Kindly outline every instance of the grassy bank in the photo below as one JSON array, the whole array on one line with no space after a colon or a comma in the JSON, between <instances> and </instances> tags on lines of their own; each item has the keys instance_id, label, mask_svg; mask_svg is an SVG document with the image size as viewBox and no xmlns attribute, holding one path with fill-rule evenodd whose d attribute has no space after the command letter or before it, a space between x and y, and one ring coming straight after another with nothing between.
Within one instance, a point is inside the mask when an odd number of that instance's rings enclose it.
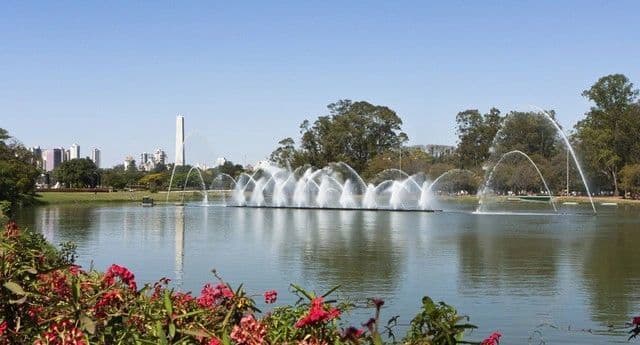
<instances>
[{"instance_id":1,"label":"grassy bank","mask_svg":"<svg viewBox=\"0 0 640 345\"><path fill-rule=\"evenodd\" d=\"M139 203L144 196L149 196L159 203L165 202L167 196L166 192L151 193L148 191L135 191L131 192L121 191L116 192L104 192L100 193L82 192L46 192L38 193L37 197L37 201L43 204L57 204L80 203L121 203L134 202ZM201 193L188 191L184 195L186 200L197 200L201 199ZM182 192L171 192L169 198L169 202L176 202L182 200ZM214 193L209 193L211 198Z\"/></svg>"}]
</instances>

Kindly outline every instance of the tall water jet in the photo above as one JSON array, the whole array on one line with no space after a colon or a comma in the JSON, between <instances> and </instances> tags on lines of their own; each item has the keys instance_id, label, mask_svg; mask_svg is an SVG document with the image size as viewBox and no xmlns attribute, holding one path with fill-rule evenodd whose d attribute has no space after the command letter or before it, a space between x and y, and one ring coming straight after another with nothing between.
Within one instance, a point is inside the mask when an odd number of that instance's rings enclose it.
<instances>
[{"instance_id":1,"label":"tall water jet","mask_svg":"<svg viewBox=\"0 0 640 345\"><path fill-rule=\"evenodd\" d=\"M344 184L340 198L339 202L342 207L347 208L354 208L357 206L355 200L353 193L352 182L348 179Z\"/></svg>"},{"instance_id":2,"label":"tall water jet","mask_svg":"<svg viewBox=\"0 0 640 345\"><path fill-rule=\"evenodd\" d=\"M183 190L182 198L184 199L184 194L188 185L189 178L191 174L194 170L197 172L200 179L202 191L201 192L203 196L203 204L208 205L208 195L205 183L203 178L201 172L200 168L196 167L192 167L188 172L185 179Z\"/></svg>"},{"instance_id":3,"label":"tall water jet","mask_svg":"<svg viewBox=\"0 0 640 345\"><path fill-rule=\"evenodd\" d=\"M369 184L366 189L363 199L363 208L372 209L377 208L377 204L376 199L377 195L376 192L376 188L373 184Z\"/></svg>"},{"instance_id":4,"label":"tall water jet","mask_svg":"<svg viewBox=\"0 0 640 345\"><path fill-rule=\"evenodd\" d=\"M329 178L325 175L324 175L321 180L321 181L316 199L316 202L319 207L329 207L330 205L330 199L331 187Z\"/></svg>"},{"instance_id":5,"label":"tall water jet","mask_svg":"<svg viewBox=\"0 0 640 345\"><path fill-rule=\"evenodd\" d=\"M479 191L481 199L480 203L477 209L477 212L483 212L484 203L483 197L488 193L490 189L490 185L493 181L493 177L496 169L503 161L507 157L515 154L520 155L526 158L530 164L534 167L543 184L546 191L549 196L549 200L555 212L557 212L557 208L555 203L553 200L552 194L548 186L544 177L538 167L532 159L525 153L519 150L513 150L504 154L503 154L496 164L492 168L489 173L488 177L485 181L481 190Z\"/></svg>"},{"instance_id":6,"label":"tall water jet","mask_svg":"<svg viewBox=\"0 0 640 345\"><path fill-rule=\"evenodd\" d=\"M422 186L422 190L420 196L418 205L420 209L424 210L428 209L429 206L431 201L431 191L429 187L432 185L428 181L424 181Z\"/></svg>"},{"instance_id":7,"label":"tall water jet","mask_svg":"<svg viewBox=\"0 0 640 345\"><path fill-rule=\"evenodd\" d=\"M561 136L565 144L571 155L582 180L583 184L585 188L594 213L597 213L594 201L591 193L581 166L578 160L574 150L567 136L559 125L548 112L538 108L554 126Z\"/></svg>"},{"instance_id":8,"label":"tall water jet","mask_svg":"<svg viewBox=\"0 0 640 345\"><path fill-rule=\"evenodd\" d=\"M391 195L389 203L389 206L393 209L399 209L403 207L402 198L402 194L404 190L404 188L401 183L397 181L393 181L393 182L390 188Z\"/></svg>"},{"instance_id":9,"label":"tall water jet","mask_svg":"<svg viewBox=\"0 0 640 345\"><path fill-rule=\"evenodd\" d=\"M251 195L250 202L251 205L260 206L264 206L265 198L264 200L264 195L263 191L267 181L266 179L262 177L256 182L253 191Z\"/></svg>"}]
</instances>

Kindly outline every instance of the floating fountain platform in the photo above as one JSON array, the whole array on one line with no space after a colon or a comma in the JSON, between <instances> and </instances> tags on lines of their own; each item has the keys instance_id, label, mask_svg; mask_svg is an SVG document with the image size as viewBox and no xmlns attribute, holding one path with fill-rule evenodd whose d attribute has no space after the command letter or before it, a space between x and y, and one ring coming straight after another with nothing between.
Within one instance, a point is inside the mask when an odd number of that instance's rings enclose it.
<instances>
[{"instance_id":1,"label":"floating fountain platform","mask_svg":"<svg viewBox=\"0 0 640 345\"><path fill-rule=\"evenodd\" d=\"M224 207L243 208L272 209L284 209L307 210L318 210L341 211L373 211L396 212L414 212L431 213L442 212L442 209L404 209L382 208L372 208L338 207L322 207L300 206L274 206L242 205L227 205Z\"/></svg>"}]
</instances>

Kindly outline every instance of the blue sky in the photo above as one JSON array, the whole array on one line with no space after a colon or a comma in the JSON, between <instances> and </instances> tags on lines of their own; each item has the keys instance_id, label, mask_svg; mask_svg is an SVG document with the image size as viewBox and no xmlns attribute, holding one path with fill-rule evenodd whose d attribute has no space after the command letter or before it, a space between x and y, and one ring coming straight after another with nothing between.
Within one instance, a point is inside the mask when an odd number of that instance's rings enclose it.
<instances>
[{"instance_id":1,"label":"blue sky","mask_svg":"<svg viewBox=\"0 0 640 345\"><path fill-rule=\"evenodd\" d=\"M518 1L374 2L315 1L303 2L200 2L66 1L44 2L2 1L0 7L0 125L28 146L57 147L79 143L85 156L93 145L102 148L104 165L117 164L124 156L163 147L173 160L175 114L182 113L186 117L187 161L212 163L220 155L241 163L263 159L275 148L278 140L289 135L297 139L299 122L325 113L326 105L339 99L364 100L393 108L401 116L411 144L455 144L455 114L469 108L531 109L530 104L556 110L561 124L572 127L590 106L579 93L605 74L623 73L640 85L640 46L638 42L640 1L539 1L527 3Z\"/></svg>"}]
</instances>

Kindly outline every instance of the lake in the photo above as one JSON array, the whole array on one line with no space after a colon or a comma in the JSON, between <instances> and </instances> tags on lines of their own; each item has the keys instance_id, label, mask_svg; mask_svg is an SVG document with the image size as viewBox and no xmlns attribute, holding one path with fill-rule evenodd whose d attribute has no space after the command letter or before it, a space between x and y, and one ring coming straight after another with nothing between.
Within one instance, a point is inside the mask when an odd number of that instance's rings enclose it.
<instances>
[{"instance_id":1,"label":"lake","mask_svg":"<svg viewBox=\"0 0 640 345\"><path fill-rule=\"evenodd\" d=\"M444 212L433 213L232 208L228 207L204 207L197 203L184 206L163 205L145 208L133 204L44 206L23 210L19 217L20 224L45 235L54 244L73 240L78 246L78 264L103 270L113 262L130 267L139 283L155 281L162 277L171 277L174 286L198 294L203 283L216 280L210 272L214 269L233 286L243 283L265 310L261 295L265 290L274 289L279 292L279 302L294 302L295 298L287 289L292 282L320 293L341 284L334 297L363 302L367 297L384 298L383 320L399 314L401 324L406 325L418 310L422 296L427 295L455 306L461 314L469 315L472 323L480 327L466 340L480 340L495 330L502 331L505 344L539 343L541 339L552 344L596 344L626 341L625 330L609 330L609 325L621 326L640 312L640 249L640 208L632 206L599 206L599 215L590 215L588 205L565 207L562 214L529 214L540 212L542 208L532 203L518 203L516 210L527 214L474 214L475 204L443 201ZM364 322L371 316L372 310L356 309L347 319L355 325Z\"/></svg>"}]
</instances>

